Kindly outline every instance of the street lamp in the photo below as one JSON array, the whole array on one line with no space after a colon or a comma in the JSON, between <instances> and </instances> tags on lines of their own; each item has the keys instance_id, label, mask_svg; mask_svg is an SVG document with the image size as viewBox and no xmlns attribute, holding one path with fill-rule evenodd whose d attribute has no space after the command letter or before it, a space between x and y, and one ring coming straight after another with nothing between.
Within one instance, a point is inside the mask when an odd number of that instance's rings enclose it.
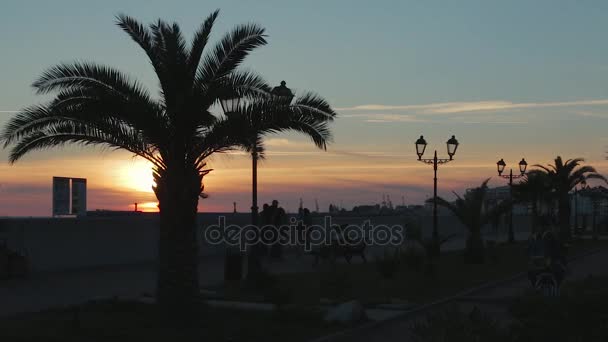
<instances>
[{"instance_id":1,"label":"street lamp","mask_svg":"<svg viewBox=\"0 0 608 342\"><path fill-rule=\"evenodd\" d=\"M260 137L258 132L255 132L251 138L252 176L252 195L251 218L251 224L258 227L257 183L257 175L258 149L256 144ZM239 113L239 108L244 98L235 92L230 96L219 100L223 111L226 116L230 117ZM273 88L270 93L282 100L284 99L286 104L290 104L294 96L291 90L286 86L286 82L282 81L280 85ZM248 265L249 269L248 276L257 276L261 270L261 266L256 248L252 248L248 256ZM240 262L240 257L235 262ZM236 211L236 204L234 210Z\"/></svg>"},{"instance_id":2,"label":"street lamp","mask_svg":"<svg viewBox=\"0 0 608 342\"><path fill-rule=\"evenodd\" d=\"M438 229L437 204L437 169L439 164L444 164L452 161L459 144L454 135L446 142L449 159L439 159L437 156L437 150L435 150L433 159L426 159L422 158L426 148L427 143L422 134L419 139L415 142L416 152L418 156L418 161L428 164L433 165L434 173L434 185L433 208L433 229L432 236L433 242L432 253L436 255L439 253L440 244L439 240Z\"/></svg>"},{"instance_id":3,"label":"street lamp","mask_svg":"<svg viewBox=\"0 0 608 342\"><path fill-rule=\"evenodd\" d=\"M526 176L527 163L523 157L522 160L518 163L520 174L515 176L513 173L513 169L510 169L509 175L503 175L506 164L502 158L497 163L497 167L498 175L503 178L509 179L510 197L511 201L513 198L513 179L517 179ZM511 204L509 215L509 224L508 239L509 243L513 243L515 240L513 226L513 205Z\"/></svg>"},{"instance_id":4,"label":"street lamp","mask_svg":"<svg viewBox=\"0 0 608 342\"><path fill-rule=\"evenodd\" d=\"M275 87L271 90L272 95L278 96L286 100L287 103L291 103L291 102L294 97L294 95L290 88L287 87L285 81L281 81L280 85Z\"/></svg>"},{"instance_id":5,"label":"street lamp","mask_svg":"<svg viewBox=\"0 0 608 342\"><path fill-rule=\"evenodd\" d=\"M251 224L257 227L258 223L257 186L257 163L259 158L256 143L259 137L255 136L252 140L253 145L251 150L252 164L252 195L251 218ZM244 98L235 93L234 95L220 100L220 103L225 115L229 117L238 113L238 109ZM286 104L290 104L294 96L293 92L286 85L286 81L281 81L280 85L272 88L271 93L272 95L285 100Z\"/></svg>"}]
</instances>

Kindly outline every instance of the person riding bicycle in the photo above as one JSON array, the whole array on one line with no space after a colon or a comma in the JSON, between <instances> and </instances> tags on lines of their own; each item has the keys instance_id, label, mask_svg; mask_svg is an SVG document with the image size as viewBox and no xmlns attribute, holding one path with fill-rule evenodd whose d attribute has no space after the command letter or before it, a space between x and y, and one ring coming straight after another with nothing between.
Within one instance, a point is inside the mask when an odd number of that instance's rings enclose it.
<instances>
[{"instance_id":1,"label":"person riding bicycle","mask_svg":"<svg viewBox=\"0 0 608 342\"><path fill-rule=\"evenodd\" d=\"M559 288L564 278L566 270L566 262L564 250L562 245L550 228L545 226L541 231L531 235L529 241L528 250L530 259L529 264L528 277L533 287L537 287L539 276L545 276L549 273L555 281L555 285Z\"/></svg>"}]
</instances>

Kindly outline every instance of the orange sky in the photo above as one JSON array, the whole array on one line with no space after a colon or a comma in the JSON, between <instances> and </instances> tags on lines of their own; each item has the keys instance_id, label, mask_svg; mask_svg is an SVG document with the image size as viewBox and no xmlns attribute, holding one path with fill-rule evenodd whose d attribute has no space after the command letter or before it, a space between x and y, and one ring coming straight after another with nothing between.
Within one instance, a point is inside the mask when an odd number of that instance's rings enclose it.
<instances>
[{"instance_id":1,"label":"orange sky","mask_svg":"<svg viewBox=\"0 0 608 342\"><path fill-rule=\"evenodd\" d=\"M295 211L301 196L306 207L314 208L314 199L318 199L321 209L325 210L329 203L341 204L348 208L358 204L380 203L383 194L389 194L394 204L401 204L403 196L407 204L420 202L432 193L432 167L417 162L412 146L404 147L402 151L371 151L365 152L319 151L294 138L296 142L285 139L269 140L269 149L266 160L262 161L259 168L259 205L277 198L288 210ZM65 156L65 150L60 153L46 152L36 154L13 165L0 164L0 178L2 182L0 189L0 216L49 216L51 208L51 176L83 177L88 179L88 209L133 210L133 202L138 202L140 210L155 211L156 200L151 190L152 178L148 164L144 161L131 157L128 153L103 151L99 149L69 149L74 151L74 157ZM250 162L246 155L235 153L229 155L217 156L209 161L209 166L215 170L205 178L206 191L211 196L199 203L199 211L232 211L232 202L236 201L238 211L247 211L250 205ZM504 185L504 181L495 176L495 158L480 158L476 152L485 146L461 146L453 162L439 167L439 194L451 197L451 190L460 192L469 187L475 186L488 177L493 177L492 185ZM534 154L525 155L530 164L549 162L549 153L545 152L542 160ZM608 163L596 157L588 160L603 172L608 171ZM509 165L515 167L520 157L510 153L501 155Z\"/></svg>"}]
</instances>

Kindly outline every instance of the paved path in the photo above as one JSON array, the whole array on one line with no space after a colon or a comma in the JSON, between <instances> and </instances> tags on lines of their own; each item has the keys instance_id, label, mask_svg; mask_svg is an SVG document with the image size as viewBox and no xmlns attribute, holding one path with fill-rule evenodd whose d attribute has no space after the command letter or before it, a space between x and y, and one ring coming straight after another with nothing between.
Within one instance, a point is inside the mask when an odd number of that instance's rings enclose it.
<instances>
[{"instance_id":1,"label":"paved path","mask_svg":"<svg viewBox=\"0 0 608 342\"><path fill-rule=\"evenodd\" d=\"M147 264L101 267L91 269L41 274L35 274L25 280L0 281L0 317L23 312L31 312L51 308L79 304L96 298L123 297L137 297L144 293L153 293L155 288L156 272L154 263ZM223 281L223 255L216 255L202 258L199 271L201 287L219 284ZM266 263L268 268L272 273L305 272L312 272L317 269L312 266L313 260L312 256L306 255L299 257L290 254L286 261ZM458 250L464 247L464 239L456 238L443 245L442 250ZM382 253L376 248L371 248L366 252L369 261L373 260L375 254ZM496 236L491 235L487 238L506 239L506 235ZM517 239L525 239L526 233L517 234ZM360 262L356 256L353 262Z\"/></svg>"},{"instance_id":2,"label":"paved path","mask_svg":"<svg viewBox=\"0 0 608 342\"><path fill-rule=\"evenodd\" d=\"M483 312L489 313L500 319L510 319L507 310L507 303L509 299L520 295L531 287L527 279L528 278L515 280L492 289L481 291L473 297L470 297L459 301L459 306L462 311L469 312L475 305ZM366 330L356 332L355 336L349 335L336 339L336 341L378 341L387 342L396 341L403 342L412 340L409 331L412 323L419 319L423 318L428 312L414 316L387 322ZM569 264L569 272L566 281L578 280L583 279L589 275L608 275L608 252L606 250L595 254L575 260ZM434 310L442 310L441 306Z\"/></svg>"},{"instance_id":3,"label":"paved path","mask_svg":"<svg viewBox=\"0 0 608 342\"><path fill-rule=\"evenodd\" d=\"M25 312L31 312L51 308L73 305L99 298L119 297L134 298L146 293L150 294L154 293L156 277L156 269L153 263L144 264L100 267L83 270L34 274L27 279L17 279L5 281L0 281L0 317ZM199 267L200 283L202 287L215 285L223 283L224 267L224 255L202 257ZM308 255L296 256L290 253L284 262L264 262L265 266L271 273L312 272L317 269L313 266L314 257ZM355 262L359 262L357 257Z\"/></svg>"}]
</instances>

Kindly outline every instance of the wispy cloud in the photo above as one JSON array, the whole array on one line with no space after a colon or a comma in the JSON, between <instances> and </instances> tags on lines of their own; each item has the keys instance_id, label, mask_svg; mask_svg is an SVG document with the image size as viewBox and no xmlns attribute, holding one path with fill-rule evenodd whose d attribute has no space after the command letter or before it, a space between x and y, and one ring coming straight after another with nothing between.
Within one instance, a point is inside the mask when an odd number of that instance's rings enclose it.
<instances>
[{"instance_id":1,"label":"wispy cloud","mask_svg":"<svg viewBox=\"0 0 608 342\"><path fill-rule=\"evenodd\" d=\"M347 114L341 115L341 118L360 118L367 122L379 123L390 122L427 122L427 120L419 118L413 115L401 114L374 113L373 113L359 113L355 114Z\"/></svg>"},{"instance_id":2,"label":"wispy cloud","mask_svg":"<svg viewBox=\"0 0 608 342\"><path fill-rule=\"evenodd\" d=\"M265 140L265 145L268 146L286 146L293 145L293 143L287 139L281 138L273 138Z\"/></svg>"},{"instance_id":3,"label":"wispy cloud","mask_svg":"<svg viewBox=\"0 0 608 342\"><path fill-rule=\"evenodd\" d=\"M574 113L576 114L576 115L585 117L604 118L608 118L608 115L604 112L583 111L578 111Z\"/></svg>"},{"instance_id":4,"label":"wispy cloud","mask_svg":"<svg viewBox=\"0 0 608 342\"><path fill-rule=\"evenodd\" d=\"M601 99L597 100L566 101L552 102L529 102L519 103L508 101L487 101L465 102L454 102L436 103L416 105L392 105L372 104L347 107L337 108L338 111L359 111L370 110L379 111L390 110L413 111L419 114L444 114L478 112L499 111L521 109L548 108L561 107L588 106L597 106L608 105L608 99Z\"/></svg>"},{"instance_id":5,"label":"wispy cloud","mask_svg":"<svg viewBox=\"0 0 608 342\"><path fill-rule=\"evenodd\" d=\"M18 111L14 110L0 110L0 113L8 113L6 114L14 113L18 113Z\"/></svg>"}]
</instances>

